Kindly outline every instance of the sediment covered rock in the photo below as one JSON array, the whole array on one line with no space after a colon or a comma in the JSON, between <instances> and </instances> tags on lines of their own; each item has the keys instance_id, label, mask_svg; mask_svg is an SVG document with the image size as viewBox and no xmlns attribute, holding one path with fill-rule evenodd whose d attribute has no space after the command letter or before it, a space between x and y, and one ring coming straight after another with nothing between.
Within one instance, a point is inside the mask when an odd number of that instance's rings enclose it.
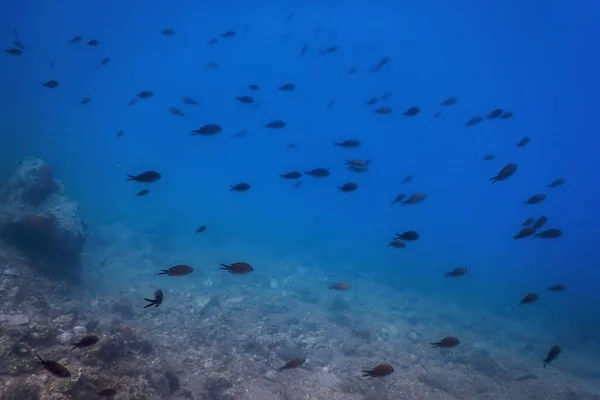
<instances>
[{"instance_id":1,"label":"sediment covered rock","mask_svg":"<svg viewBox=\"0 0 600 400\"><path fill-rule=\"evenodd\" d=\"M61 183L55 179L51 167L41 159L33 158L26 158L19 163L15 172L0 193L0 239L17 248L31 260L33 266L48 277L78 281L81 276L81 260L80 255L87 236L85 224L78 215L78 205L67 197Z\"/></svg>"}]
</instances>

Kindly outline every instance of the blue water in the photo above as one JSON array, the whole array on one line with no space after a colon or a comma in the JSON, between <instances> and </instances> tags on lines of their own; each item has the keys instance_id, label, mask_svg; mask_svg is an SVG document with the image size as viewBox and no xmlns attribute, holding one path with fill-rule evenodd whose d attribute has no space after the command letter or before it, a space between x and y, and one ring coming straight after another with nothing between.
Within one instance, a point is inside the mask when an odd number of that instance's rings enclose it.
<instances>
[{"instance_id":1,"label":"blue water","mask_svg":"<svg viewBox=\"0 0 600 400\"><path fill-rule=\"evenodd\" d=\"M27 49L21 57L2 53L0 81L0 177L7 178L20 158L30 154L50 162L93 231L119 222L136 234L156 233L183 253L202 252L202 268L238 260L256 260L256 270L278 271L277 258L303 260L340 281L351 275L353 287L360 291L361 280L418 291L424 298L453 302L467 309L503 313L516 320L527 319L575 338L598 337L600 304L597 242L600 232L598 174L600 167L597 113L600 61L596 51L600 5L586 0L573 5L561 1L488 3L479 1L429 2L230 2L221 5L192 1L16 2L4 1L0 20L3 48L11 48L14 28ZM548 216L547 228L560 228L565 234L556 240L512 240L524 218ZM324 180L305 177L298 190L278 176L281 172L328 166L332 175ZM464 128L469 117L486 114L497 107L515 112L511 120L486 120L476 127ZM401 250L385 247L395 233L415 229L422 237ZM392 115L377 115L364 101L390 91ZM151 169L161 172L163 179L149 186L125 181L125 176ZM398 193L427 192L424 203L405 207L389 204ZM189 136L189 131L209 123L221 124L225 131L214 137ZM372 159L370 170L360 175L345 170L344 159ZM516 174L508 180L491 185L489 179L510 161L519 165ZM528 292L540 292L541 301L524 315L515 305ZM450 282L442 276L457 265L469 268L468 278ZM353 137L364 142L360 149L340 149L331 143ZM154 97L130 107L126 105L140 90L153 90ZM522 202L537 192L549 194L542 204L523 207ZM235 101L235 96L252 94L260 104L260 109ZM229 29L238 34L211 47L207 41ZM359 184L356 193L339 193L335 188L350 180ZM253 186L247 193L229 192L230 185L245 181ZM393 60L377 74L368 70L385 55ZM269 130L263 125L278 118L289 124L282 130ZM567 285L566 292L548 294L544 288L558 282ZM422 108L418 117L404 117L401 112L414 105ZM548 190L545 186L560 176L567 180L563 186ZM277 87L290 81L298 86L294 92L280 92ZM456 106L438 107L449 95L459 97ZM339 52L321 57L316 53L334 44ZM172 105L189 114L179 118L166 111ZM61 82L56 90L41 87L50 78ZM183 95L197 99L199 106L181 104ZM514 146L525 135L532 140L524 149ZM145 186L152 190L146 198L133 196ZM167 27L177 31L172 38L158 33ZM83 35L82 43L68 44L73 35ZM193 234L202 223L209 227L204 234ZM493 162L480 160L487 153L497 154ZM260 84L260 92L250 92L247 84ZM416 176L410 184L399 183L408 174ZM241 129L249 132L247 138L233 138ZM105 67L96 67L105 56L112 59ZM79 105L84 96L92 97L90 105ZM98 39L98 47L86 46L85 41ZM245 249L233 254L214 249ZM337 103L330 111L325 108L333 98ZM359 67L356 75L346 73L353 66ZM288 143L297 143L297 149L285 149ZM307 54L298 55L306 43ZM441 109L441 119L431 117Z\"/></svg>"}]
</instances>

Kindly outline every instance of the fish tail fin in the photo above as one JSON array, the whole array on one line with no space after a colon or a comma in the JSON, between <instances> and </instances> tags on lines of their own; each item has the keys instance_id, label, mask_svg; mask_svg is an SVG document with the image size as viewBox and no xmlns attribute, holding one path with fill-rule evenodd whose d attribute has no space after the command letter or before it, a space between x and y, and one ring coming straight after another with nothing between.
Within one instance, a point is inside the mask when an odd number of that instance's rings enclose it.
<instances>
[{"instance_id":1,"label":"fish tail fin","mask_svg":"<svg viewBox=\"0 0 600 400\"><path fill-rule=\"evenodd\" d=\"M440 347L439 342L435 342L437 343L431 343L429 344L433 347L439 347L439 345Z\"/></svg>"},{"instance_id":2,"label":"fish tail fin","mask_svg":"<svg viewBox=\"0 0 600 400\"><path fill-rule=\"evenodd\" d=\"M328 289L330 290L334 290L335 289L335 285L328 285Z\"/></svg>"},{"instance_id":3,"label":"fish tail fin","mask_svg":"<svg viewBox=\"0 0 600 400\"><path fill-rule=\"evenodd\" d=\"M220 265L221 265L220 269L225 270L229 270L230 268L230 266L221 263Z\"/></svg>"},{"instance_id":4,"label":"fish tail fin","mask_svg":"<svg viewBox=\"0 0 600 400\"><path fill-rule=\"evenodd\" d=\"M148 308L152 306L156 306L156 305L154 300L144 299L151 302L142 308Z\"/></svg>"},{"instance_id":5,"label":"fish tail fin","mask_svg":"<svg viewBox=\"0 0 600 400\"><path fill-rule=\"evenodd\" d=\"M543 368L545 369L548 363L547 361L544 361Z\"/></svg>"},{"instance_id":6,"label":"fish tail fin","mask_svg":"<svg viewBox=\"0 0 600 400\"><path fill-rule=\"evenodd\" d=\"M168 274L168 270L163 270L165 269L161 270L162 271L157 274L158 275L163 275Z\"/></svg>"},{"instance_id":7,"label":"fish tail fin","mask_svg":"<svg viewBox=\"0 0 600 400\"><path fill-rule=\"evenodd\" d=\"M40 364L44 364L44 362L45 362L40 355L36 353L36 355L35 353L36 357L40 360L38 361L36 362Z\"/></svg>"},{"instance_id":8,"label":"fish tail fin","mask_svg":"<svg viewBox=\"0 0 600 400\"><path fill-rule=\"evenodd\" d=\"M497 182L497 177L492 177L494 178L490 178L490 180L492 184Z\"/></svg>"},{"instance_id":9,"label":"fish tail fin","mask_svg":"<svg viewBox=\"0 0 600 400\"><path fill-rule=\"evenodd\" d=\"M367 370L363 371L362 372L362 377L372 376L372 372L370 371L365 371Z\"/></svg>"},{"instance_id":10,"label":"fish tail fin","mask_svg":"<svg viewBox=\"0 0 600 400\"><path fill-rule=\"evenodd\" d=\"M137 180L135 176L131 175L127 175L127 180Z\"/></svg>"}]
</instances>

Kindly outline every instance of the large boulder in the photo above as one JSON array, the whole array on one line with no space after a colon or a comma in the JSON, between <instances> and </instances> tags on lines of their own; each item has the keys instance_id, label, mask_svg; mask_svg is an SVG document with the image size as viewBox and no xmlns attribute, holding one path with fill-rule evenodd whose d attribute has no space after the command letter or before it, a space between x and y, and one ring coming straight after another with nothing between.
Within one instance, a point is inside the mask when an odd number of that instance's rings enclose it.
<instances>
[{"instance_id":1,"label":"large boulder","mask_svg":"<svg viewBox=\"0 0 600 400\"><path fill-rule=\"evenodd\" d=\"M15 172L0 193L0 238L9 244L14 246L30 259L34 267L49 277L74 281L79 281L81 277L81 252L87 237L87 230L85 224L78 216L78 205L67 197L63 186L53 175L51 167L41 159L27 158L19 162Z\"/></svg>"}]
</instances>

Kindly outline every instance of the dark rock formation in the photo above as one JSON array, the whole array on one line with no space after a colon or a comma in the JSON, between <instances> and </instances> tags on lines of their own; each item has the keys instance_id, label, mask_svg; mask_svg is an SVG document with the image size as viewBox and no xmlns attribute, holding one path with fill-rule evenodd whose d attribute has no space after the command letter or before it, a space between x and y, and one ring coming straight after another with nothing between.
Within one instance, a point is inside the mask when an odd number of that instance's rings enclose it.
<instances>
[{"instance_id":1,"label":"dark rock formation","mask_svg":"<svg viewBox=\"0 0 600 400\"><path fill-rule=\"evenodd\" d=\"M61 183L55 179L50 166L42 160L33 158L26 158L19 163L15 172L0 194L0 239L17 248L30 259L34 267L49 277L74 281L79 281L81 274L81 261L80 254L87 236L85 224L79 217L77 204L67 197Z\"/></svg>"}]
</instances>

